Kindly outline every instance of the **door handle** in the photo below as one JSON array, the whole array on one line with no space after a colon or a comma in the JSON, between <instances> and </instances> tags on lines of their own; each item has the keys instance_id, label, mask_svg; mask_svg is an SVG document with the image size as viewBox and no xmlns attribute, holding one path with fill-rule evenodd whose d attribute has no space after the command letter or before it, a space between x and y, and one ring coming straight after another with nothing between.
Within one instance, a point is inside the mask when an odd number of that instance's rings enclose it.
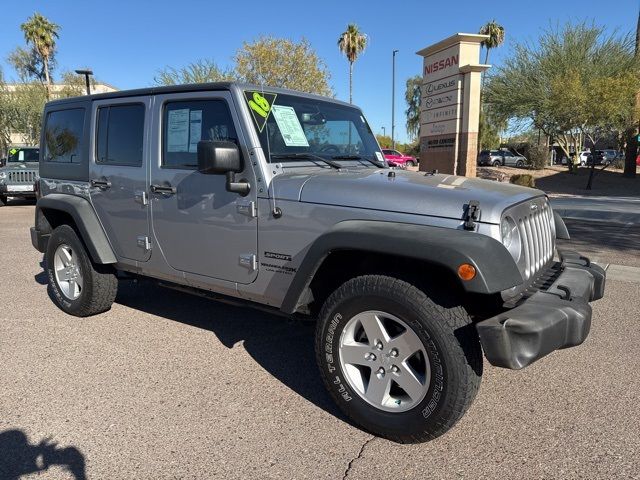
<instances>
[{"instance_id":1,"label":"door handle","mask_svg":"<svg viewBox=\"0 0 640 480\"><path fill-rule=\"evenodd\" d=\"M92 179L90 183L91 183L91 186L96 187L102 190L106 190L110 188L112 186L111 182L105 179L104 180Z\"/></svg>"},{"instance_id":2,"label":"door handle","mask_svg":"<svg viewBox=\"0 0 640 480\"><path fill-rule=\"evenodd\" d=\"M169 185L161 185L153 184L149 187L153 193L157 193L165 195L172 195L177 193L177 191L176 187Z\"/></svg>"}]
</instances>

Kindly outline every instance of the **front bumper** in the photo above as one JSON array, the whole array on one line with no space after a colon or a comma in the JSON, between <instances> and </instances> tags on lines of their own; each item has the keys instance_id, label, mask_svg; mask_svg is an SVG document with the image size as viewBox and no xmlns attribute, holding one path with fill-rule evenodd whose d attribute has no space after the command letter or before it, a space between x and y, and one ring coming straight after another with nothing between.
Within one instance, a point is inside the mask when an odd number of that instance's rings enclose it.
<instances>
[{"instance_id":1,"label":"front bumper","mask_svg":"<svg viewBox=\"0 0 640 480\"><path fill-rule=\"evenodd\" d=\"M34 185L14 184L0 184L0 194L13 197L28 196L35 196Z\"/></svg>"},{"instance_id":2,"label":"front bumper","mask_svg":"<svg viewBox=\"0 0 640 480\"><path fill-rule=\"evenodd\" d=\"M588 302L602 298L606 280L606 273L600 266L593 264L585 257L570 251L559 251L561 261L553 266L559 269L560 274L548 289L535 292L516 307L486 320L479 322L476 326L485 355L490 363L495 366L512 369L522 369L555 350L579 345L587 338L590 329L592 310Z\"/></svg>"}]
</instances>

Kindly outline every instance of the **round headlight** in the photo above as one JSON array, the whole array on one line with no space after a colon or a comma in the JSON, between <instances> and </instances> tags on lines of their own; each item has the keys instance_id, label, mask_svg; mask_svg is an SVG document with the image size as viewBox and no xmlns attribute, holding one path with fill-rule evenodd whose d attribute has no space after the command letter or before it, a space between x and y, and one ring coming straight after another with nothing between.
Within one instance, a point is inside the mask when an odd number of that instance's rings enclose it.
<instances>
[{"instance_id":1,"label":"round headlight","mask_svg":"<svg viewBox=\"0 0 640 480\"><path fill-rule=\"evenodd\" d=\"M501 222L501 239L503 244L509 251L516 262L519 260L521 250L519 229L518 231L517 225L514 219L506 215Z\"/></svg>"},{"instance_id":2,"label":"round headlight","mask_svg":"<svg viewBox=\"0 0 640 480\"><path fill-rule=\"evenodd\" d=\"M502 242L504 246L508 249L511 245L513 239L513 235L511 225L509 221L511 217L506 217L501 224L501 232Z\"/></svg>"}]
</instances>

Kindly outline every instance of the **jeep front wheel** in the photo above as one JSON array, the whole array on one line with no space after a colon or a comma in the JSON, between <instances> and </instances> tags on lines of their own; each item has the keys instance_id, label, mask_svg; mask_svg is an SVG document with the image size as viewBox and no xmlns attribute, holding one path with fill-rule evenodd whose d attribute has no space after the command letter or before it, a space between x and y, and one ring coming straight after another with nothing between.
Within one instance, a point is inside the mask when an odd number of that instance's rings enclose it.
<instances>
[{"instance_id":1,"label":"jeep front wheel","mask_svg":"<svg viewBox=\"0 0 640 480\"><path fill-rule=\"evenodd\" d=\"M94 264L87 253L86 249L73 228L67 225L63 225L54 229L48 242L46 254L46 267L50 291L57 305L65 312L75 316L84 317L100 313L110 309L117 292L117 279L111 267L104 265Z\"/></svg>"},{"instance_id":2,"label":"jeep front wheel","mask_svg":"<svg viewBox=\"0 0 640 480\"><path fill-rule=\"evenodd\" d=\"M449 301L440 301L437 295L428 296L421 290L407 282L386 276L371 275L351 279L336 290L327 300L322 309L316 333L316 356L325 385L343 412L356 423L375 434L401 443L413 443L434 439L452 428L470 406L479 388L482 370L482 354L477 334L466 311Z\"/></svg>"}]
</instances>

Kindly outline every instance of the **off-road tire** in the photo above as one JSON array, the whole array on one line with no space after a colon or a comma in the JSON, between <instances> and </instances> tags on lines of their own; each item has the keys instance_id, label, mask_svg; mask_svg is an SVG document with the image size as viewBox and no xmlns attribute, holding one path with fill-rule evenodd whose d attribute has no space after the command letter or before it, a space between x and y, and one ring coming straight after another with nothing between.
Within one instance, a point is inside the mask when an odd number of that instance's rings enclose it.
<instances>
[{"instance_id":1,"label":"off-road tire","mask_svg":"<svg viewBox=\"0 0 640 480\"><path fill-rule=\"evenodd\" d=\"M85 245L71 226L62 225L54 229L48 242L45 258L46 262L46 272L48 277L50 294L59 308L69 314L80 317L85 317L101 313L110 309L116 297L118 282L113 268L108 265L102 265L93 263L87 252ZM83 287L78 298L71 300L63 294L57 282L54 270L54 256L57 249L62 244L68 245L76 255L77 263L83 278Z\"/></svg>"},{"instance_id":2,"label":"off-road tire","mask_svg":"<svg viewBox=\"0 0 640 480\"><path fill-rule=\"evenodd\" d=\"M502 166L502 163L499 161L494 161L492 164L493 167L498 167Z\"/></svg>"},{"instance_id":3,"label":"off-road tire","mask_svg":"<svg viewBox=\"0 0 640 480\"><path fill-rule=\"evenodd\" d=\"M516 163L516 167L519 168L523 168L525 164L524 165L524 161L520 160L519 159Z\"/></svg>"},{"instance_id":4,"label":"off-road tire","mask_svg":"<svg viewBox=\"0 0 640 480\"><path fill-rule=\"evenodd\" d=\"M430 294L432 298L410 283L391 277L376 275L368 275L354 278L346 282L330 295L322 307L316 331L316 357L325 386L344 414L357 424L372 433L400 443L414 443L432 440L450 430L471 405L479 388L482 372L482 352L477 333L467 312L450 299L443 299L441 294ZM383 310L400 318L415 331L428 353L432 375L426 396L415 407L403 412L390 412L379 409L368 403L349 385L338 356L340 338L345 326L354 315L366 310Z\"/></svg>"},{"instance_id":5,"label":"off-road tire","mask_svg":"<svg viewBox=\"0 0 640 480\"><path fill-rule=\"evenodd\" d=\"M406 164L406 166L410 167L414 167L415 165L416 164L412 161L407 161Z\"/></svg>"}]
</instances>

